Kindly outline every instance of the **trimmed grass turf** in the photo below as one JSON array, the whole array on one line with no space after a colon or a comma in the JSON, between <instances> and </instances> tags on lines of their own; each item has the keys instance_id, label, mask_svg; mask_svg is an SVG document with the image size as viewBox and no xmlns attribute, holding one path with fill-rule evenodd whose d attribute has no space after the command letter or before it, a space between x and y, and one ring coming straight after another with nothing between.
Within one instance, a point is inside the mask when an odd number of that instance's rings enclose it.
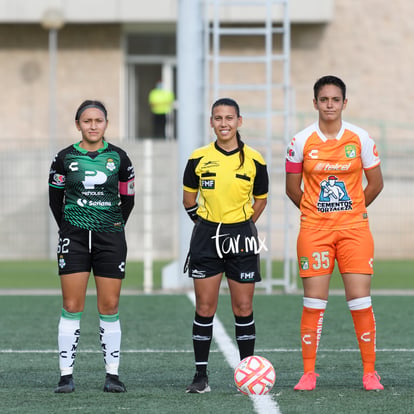
<instances>
[{"instance_id":1,"label":"trimmed grass turf","mask_svg":"<svg viewBox=\"0 0 414 414\"><path fill-rule=\"evenodd\" d=\"M57 265L55 261L21 260L23 261L0 261L0 289L60 289L59 279L57 275ZM375 272L372 284L373 289L414 289L414 278L410 276L414 267L414 260L378 260L375 264ZM126 273L127 275L123 283L123 289L143 290L143 262L127 262ZM161 288L161 278L162 268L170 262L166 261L158 261L153 264L154 284L154 289L157 290ZM331 282L331 289L337 289L343 287L341 278L336 267ZM275 261L274 268L274 272L277 277L281 277L282 267L281 263ZM93 278L91 278L90 287L93 288ZM297 285L300 287L300 280Z\"/></svg>"},{"instance_id":2,"label":"trimmed grass turf","mask_svg":"<svg viewBox=\"0 0 414 414\"><path fill-rule=\"evenodd\" d=\"M122 297L120 309L123 337L120 375L128 390L127 394L107 394L102 392L104 372L98 337L98 320L95 297L89 295L81 326L81 337L75 369L76 392L69 395L57 395L52 392L59 377L56 347L57 324L60 312L61 300L59 296L0 296L0 321L2 334L0 344L0 400L2 413L113 413L193 413L196 406L197 413L254 413L253 406L249 398L237 392L232 379L232 371L213 341L209 365L211 393L203 395L187 395L184 390L194 373L191 337L191 325L194 312L193 306L185 295L140 295ZM339 414L388 412L403 413L411 412L414 397L413 348L414 325L406 322L412 308L412 297L379 296L373 298L378 330L377 344L379 349L377 357L377 367L385 387L383 392L366 392L362 390L362 368L351 319L344 297L334 295L329 300L317 362L318 386L314 392L294 392L293 387L301 375L301 365L299 327L302 300L299 295L256 295L255 300L255 318L257 326L257 353L266 357L274 364L277 374L276 385L270 393L279 405L281 413ZM234 340L234 323L228 295L221 295L217 314L230 337Z\"/></svg>"},{"instance_id":3,"label":"trimmed grass turf","mask_svg":"<svg viewBox=\"0 0 414 414\"><path fill-rule=\"evenodd\" d=\"M52 392L58 380L56 345L57 324L60 313L61 296L13 296L0 298L0 405L2 413L65 413L82 412L90 414L101 413L104 406L106 413L193 413L195 405L199 414L214 412L253 413L253 406L250 400L236 391L232 381L232 371L213 342L209 368L212 393L201 396L184 394L184 389L194 374L191 340L191 324L194 310L189 300L183 295L146 295L121 298L120 312L123 332L121 378L127 384L128 392L122 395L102 393L104 374L97 332L96 298L88 296L86 309L82 320L82 332L75 372L76 392L70 395L57 395ZM321 374L316 391L309 393L297 393L292 389L301 374L299 326L302 298L298 295L259 295L255 296L255 318L257 325L257 350L275 364L277 381L272 394L279 404L281 413L336 414L355 412L373 413L382 412L411 413L414 390L412 338L414 334L413 324L406 325L407 315L411 314L412 297L373 297L378 330L377 344L379 348L377 368L383 379L385 391L380 393L367 393L362 390L360 358L350 316L343 296L331 297L327 309L316 370ZM0 263L0 289L60 289L55 261L8 261ZM399 261L377 261L373 289L414 289L414 280L411 276L414 260ZM137 261L127 264L127 276L123 289L142 289L143 265ZM234 330L228 295L221 295L218 316L232 339ZM154 266L154 286L157 290L161 285L161 268L167 262L156 262ZM331 282L331 288L342 288L342 282L337 270ZM26 350L37 351L32 353L17 353Z\"/></svg>"}]
</instances>

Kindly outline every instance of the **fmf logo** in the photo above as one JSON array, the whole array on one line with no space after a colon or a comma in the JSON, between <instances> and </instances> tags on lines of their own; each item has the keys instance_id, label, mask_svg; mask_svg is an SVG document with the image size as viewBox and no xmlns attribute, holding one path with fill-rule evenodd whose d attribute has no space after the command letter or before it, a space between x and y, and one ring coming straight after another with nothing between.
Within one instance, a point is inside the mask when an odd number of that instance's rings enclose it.
<instances>
[{"instance_id":1,"label":"fmf logo","mask_svg":"<svg viewBox=\"0 0 414 414\"><path fill-rule=\"evenodd\" d=\"M201 180L201 188L204 189L214 189L215 187L215 180Z\"/></svg>"},{"instance_id":2,"label":"fmf logo","mask_svg":"<svg viewBox=\"0 0 414 414\"><path fill-rule=\"evenodd\" d=\"M240 279L243 280L254 280L255 272L253 271L251 272L242 272L240 275Z\"/></svg>"}]
</instances>

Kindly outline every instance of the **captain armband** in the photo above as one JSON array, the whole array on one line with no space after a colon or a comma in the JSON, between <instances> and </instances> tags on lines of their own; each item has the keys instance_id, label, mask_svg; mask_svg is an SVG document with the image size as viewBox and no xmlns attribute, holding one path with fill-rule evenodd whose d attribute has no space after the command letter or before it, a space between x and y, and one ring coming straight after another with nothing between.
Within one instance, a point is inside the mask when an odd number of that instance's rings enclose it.
<instances>
[{"instance_id":1,"label":"captain armband","mask_svg":"<svg viewBox=\"0 0 414 414\"><path fill-rule=\"evenodd\" d=\"M191 220L195 222L198 218L197 212L198 206L197 202L195 205L190 207L186 208L185 209Z\"/></svg>"}]
</instances>

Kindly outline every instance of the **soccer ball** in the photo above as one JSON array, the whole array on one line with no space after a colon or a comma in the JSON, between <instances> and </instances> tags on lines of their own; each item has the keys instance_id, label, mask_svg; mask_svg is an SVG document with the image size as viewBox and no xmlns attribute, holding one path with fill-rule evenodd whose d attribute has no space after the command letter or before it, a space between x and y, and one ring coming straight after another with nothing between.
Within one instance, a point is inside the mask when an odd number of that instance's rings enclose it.
<instances>
[{"instance_id":1,"label":"soccer ball","mask_svg":"<svg viewBox=\"0 0 414 414\"><path fill-rule=\"evenodd\" d=\"M250 356L243 359L236 367L234 373L234 380L237 387L242 393L248 395L248 394L263 395L268 393L274 385L276 378L276 374L273 366L266 358L259 356Z\"/></svg>"}]
</instances>

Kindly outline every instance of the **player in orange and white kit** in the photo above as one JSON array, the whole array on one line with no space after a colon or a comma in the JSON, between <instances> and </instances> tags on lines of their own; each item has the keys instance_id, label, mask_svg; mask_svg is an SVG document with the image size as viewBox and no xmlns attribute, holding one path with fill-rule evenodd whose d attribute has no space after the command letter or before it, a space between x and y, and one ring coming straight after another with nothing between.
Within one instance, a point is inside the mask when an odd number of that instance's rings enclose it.
<instances>
[{"instance_id":1,"label":"player in orange and white kit","mask_svg":"<svg viewBox=\"0 0 414 414\"><path fill-rule=\"evenodd\" d=\"M379 375L375 370L376 348L376 328L370 293L373 268L374 245L368 222L367 208L384 187L380 164L380 159L374 142L365 130L342 120L342 112L347 105L346 87L342 80L334 76L323 76L314 85L314 106L320 115L318 121L295 135L288 147L286 161L286 194L301 211L300 231L297 242L297 256L304 290L303 309L301 324L301 338L304 373L294 390L313 390L316 386L317 375L315 371L316 355L329 293L329 283L336 259L343 280L346 298L353 320L363 363L363 385L365 390L383 390ZM363 187L363 174L368 183Z\"/></svg>"}]
</instances>

